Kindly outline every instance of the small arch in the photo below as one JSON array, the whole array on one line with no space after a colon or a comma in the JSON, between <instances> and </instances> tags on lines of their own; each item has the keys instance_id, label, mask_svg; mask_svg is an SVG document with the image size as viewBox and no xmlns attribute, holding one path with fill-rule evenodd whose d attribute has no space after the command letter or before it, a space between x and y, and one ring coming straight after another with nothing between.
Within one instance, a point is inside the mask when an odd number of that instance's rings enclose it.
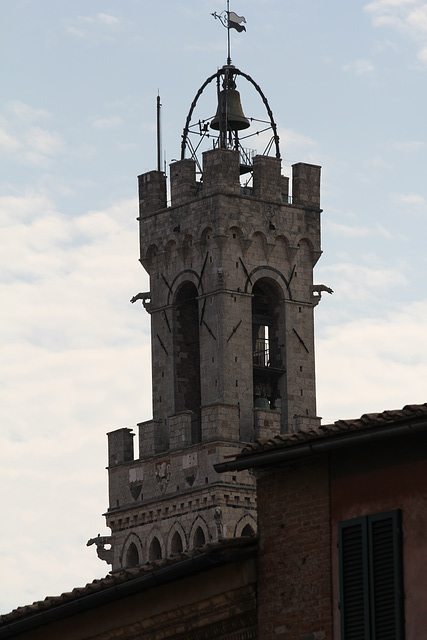
<instances>
[{"instance_id":1,"label":"small arch","mask_svg":"<svg viewBox=\"0 0 427 640\"><path fill-rule=\"evenodd\" d=\"M201 236L201 244L204 245L210 245L212 241L212 236L213 232L212 228L208 227L207 227L202 231Z\"/></svg>"},{"instance_id":2,"label":"small arch","mask_svg":"<svg viewBox=\"0 0 427 640\"><path fill-rule=\"evenodd\" d=\"M251 285L254 286L255 280L263 278L268 278L276 283L282 292L282 299L286 298L284 286L286 287L287 295L290 300L292 300L291 292L288 281L281 271L269 265L263 265L256 267L247 275L244 291L246 293L251 292Z\"/></svg>"},{"instance_id":3,"label":"small arch","mask_svg":"<svg viewBox=\"0 0 427 640\"><path fill-rule=\"evenodd\" d=\"M176 248L177 244L175 240L172 239L168 241L165 247L165 250L167 254L171 254Z\"/></svg>"},{"instance_id":4,"label":"small arch","mask_svg":"<svg viewBox=\"0 0 427 640\"><path fill-rule=\"evenodd\" d=\"M200 278L200 274L195 271L196 270L186 268L180 271L173 279L171 283L169 283L170 287L168 291L167 304L171 304L176 297L181 287L188 282L193 283L197 290L200 290L201 294L203 294L203 284Z\"/></svg>"},{"instance_id":5,"label":"small arch","mask_svg":"<svg viewBox=\"0 0 427 640\"><path fill-rule=\"evenodd\" d=\"M281 261L283 260L283 256L285 256L286 260L289 260L289 250L290 244L289 240L286 236L281 234L281 235L276 236L275 243L275 248L273 254L273 256L277 254Z\"/></svg>"},{"instance_id":6,"label":"small arch","mask_svg":"<svg viewBox=\"0 0 427 640\"><path fill-rule=\"evenodd\" d=\"M148 560L151 561L155 561L161 559L163 555L162 552L162 548L159 539L155 536L154 536L151 541L149 548L148 555Z\"/></svg>"},{"instance_id":7,"label":"small arch","mask_svg":"<svg viewBox=\"0 0 427 640\"><path fill-rule=\"evenodd\" d=\"M202 528L198 526L194 533L193 544L194 548L203 547L206 543L206 538Z\"/></svg>"},{"instance_id":8,"label":"small arch","mask_svg":"<svg viewBox=\"0 0 427 640\"><path fill-rule=\"evenodd\" d=\"M253 537L255 536L255 532L251 525L250 524L246 524L243 528L241 533L241 537Z\"/></svg>"},{"instance_id":9,"label":"small arch","mask_svg":"<svg viewBox=\"0 0 427 640\"><path fill-rule=\"evenodd\" d=\"M146 254L146 258L147 260L151 260L153 257L157 255L158 250L157 245L153 244L147 248Z\"/></svg>"},{"instance_id":10,"label":"small arch","mask_svg":"<svg viewBox=\"0 0 427 640\"><path fill-rule=\"evenodd\" d=\"M182 539L178 531L175 531L175 532L172 537L171 544L171 554L174 555L179 554L183 552L183 544Z\"/></svg>"},{"instance_id":11,"label":"small arch","mask_svg":"<svg viewBox=\"0 0 427 640\"><path fill-rule=\"evenodd\" d=\"M126 557L126 567L135 567L139 565L140 563L139 553L137 548L134 542L131 542L127 550Z\"/></svg>"},{"instance_id":12,"label":"small arch","mask_svg":"<svg viewBox=\"0 0 427 640\"><path fill-rule=\"evenodd\" d=\"M256 520L251 514L247 513L241 517L236 524L234 531L234 537L253 537L256 535L257 525Z\"/></svg>"},{"instance_id":13,"label":"small arch","mask_svg":"<svg viewBox=\"0 0 427 640\"><path fill-rule=\"evenodd\" d=\"M123 545L120 558L120 562L121 566L125 567L132 566L136 566L142 562L142 558L143 548L141 541L138 536L134 533L129 533Z\"/></svg>"},{"instance_id":14,"label":"small arch","mask_svg":"<svg viewBox=\"0 0 427 640\"><path fill-rule=\"evenodd\" d=\"M251 241L250 252L255 251L258 256L261 250L262 251L266 260L268 258L267 243L267 239L264 233L257 231L252 236Z\"/></svg>"},{"instance_id":15,"label":"small arch","mask_svg":"<svg viewBox=\"0 0 427 640\"><path fill-rule=\"evenodd\" d=\"M199 546L203 546L203 544L207 544L210 540L209 530L206 521L199 515L194 521L191 528L190 532L189 541L189 548L192 549Z\"/></svg>"},{"instance_id":16,"label":"small arch","mask_svg":"<svg viewBox=\"0 0 427 640\"><path fill-rule=\"evenodd\" d=\"M187 234L184 239L183 243L184 247L188 248L192 246L193 244L193 237L191 234Z\"/></svg>"},{"instance_id":17,"label":"small arch","mask_svg":"<svg viewBox=\"0 0 427 640\"><path fill-rule=\"evenodd\" d=\"M191 234L187 234L184 238L180 249L179 250L179 254L185 262L192 255L193 243L193 237Z\"/></svg>"},{"instance_id":18,"label":"small arch","mask_svg":"<svg viewBox=\"0 0 427 640\"><path fill-rule=\"evenodd\" d=\"M236 226L232 226L234 227L230 227L228 232L231 240L237 242L241 244L244 238L244 236L243 232L241 228Z\"/></svg>"},{"instance_id":19,"label":"small arch","mask_svg":"<svg viewBox=\"0 0 427 640\"><path fill-rule=\"evenodd\" d=\"M314 248L312 241L308 238L302 237L297 241L297 246L301 249L305 249L306 251L313 252Z\"/></svg>"},{"instance_id":20,"label":"small arch","mask_svg":"<svg viewBox=\"0 0 427 640\"><path fill-rule=\"evenodd\" d=\"M185 530L179 522L175 522L168 534L167 551L168 555L182 552L187 546L187 536ZM179 545L182 548L178 549ZM179 542L178 539L178 535L179 537Z\"/></svg>"}]
</instances>

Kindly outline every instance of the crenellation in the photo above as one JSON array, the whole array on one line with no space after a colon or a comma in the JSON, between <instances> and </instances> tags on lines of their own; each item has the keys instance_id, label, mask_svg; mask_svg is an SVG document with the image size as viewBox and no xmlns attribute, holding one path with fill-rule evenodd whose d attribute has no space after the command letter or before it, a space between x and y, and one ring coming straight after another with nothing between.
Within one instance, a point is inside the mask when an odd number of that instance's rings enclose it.
<instances>
[{"instance_id":1,"label":"crenellation","mask_svg":"<svg viewBox=\"0 0 427 640\"><path fill-rule=\"evenodd\" d=\"M152 171L138 176L139 198L139 216L147 216L162 209L166 208L167 204L166 185L166 177L164 173L159 171Z\"/></svg>"},{"instance_id":2,"label":"crenellation","mask_svg":"<svg viewBox=\"0 0 427 640\"><path fill-rule=\"evenodd\" d=\"M292 200L293 204L298 205L296 204L320 208L320 177L321 167L315 165L304 163L297 163L292 166Z\"/></svg>"},{"instance_id":3,"label":"crenellation","mask_svg":"<svg viewBox=\"0 0 427 640\"><path fill-rule=\"evenodd\" d=\"M281 159L263 155L256 155L253 160L253 196L268 201L282 201L282 190L285 184L282 180L281 173Z\"/></svg>"},{"instance_id":4,"label":"crenellation","mask_svg":"<svg viewBox=\"0 0 427 640\"><path fill-rule=\"evenodd\" d=\"M187 202L191 200L195 197L197 192L196 173L196 166L194 160L190 159L185 159L180 161L175 162L170 165L170 178L171 200L171 206L173 207Z\"/></svg>"}]
</instances>

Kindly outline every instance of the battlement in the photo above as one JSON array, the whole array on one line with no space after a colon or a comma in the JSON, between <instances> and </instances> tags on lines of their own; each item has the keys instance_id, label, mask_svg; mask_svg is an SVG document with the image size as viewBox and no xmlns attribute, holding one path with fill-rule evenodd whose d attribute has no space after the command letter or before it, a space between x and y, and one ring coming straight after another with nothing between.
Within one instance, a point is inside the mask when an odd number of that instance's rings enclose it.
<instances>
[{"instance_id":1,"label":"battlement","mask_svg":"<svg viewBox=\"0 0 427 640\"><path fill-rule=\"evenodd\" d=\"M219 193L234 195L241 195L240 174L240 157L238 151L219 148L203 153L203 180L198 182L196 176L196 162L191 159L184 159L170 164L170 186L171 206L176 207L196 199ZM289 192L289 178L281 175L281 159L268 156L258 155L253 158L253 184L243 194L271 202L288 202ZM304 163L297 163L292 166L292 204L312 208L320 208L320 166ZM166 185L166 178L163 172L151 171L138 177L140 216L145 217L167 208Z\"/></svg>"},{"instance_id":2,"label":"battlement","mask_svg":"<svg viewBox=\"0 0 427 640\"><path fill-rule=\"evenodd\" d=\"M134 445L133 440L135 435L130 428L121 428L107 434L108 438L108 463L110 467L123 464L134 460Z\"/></svg>"}]
</instances>

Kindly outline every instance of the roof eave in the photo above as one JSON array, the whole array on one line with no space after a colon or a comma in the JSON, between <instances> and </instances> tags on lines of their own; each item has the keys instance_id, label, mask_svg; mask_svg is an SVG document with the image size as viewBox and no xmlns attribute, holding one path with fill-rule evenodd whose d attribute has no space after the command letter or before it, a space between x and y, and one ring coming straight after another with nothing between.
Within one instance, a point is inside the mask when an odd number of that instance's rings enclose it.
<instances>
[{"instance_id":1,"label":"roof eave","mask_svg":"<svg viewBox=\"0 0 427 640\"><path fill-rule=\"evenodd\" d=\"M408 434L412 435L427 430L427 420L413 421L397 426L389 426L373 429L372 427L362 432L348 432L332 436L314 439L312 441L281 448L277 447L267 450L243 454L232 460L215 465L215 470L220 473L228 471L237 471L282 464L313 455L328 453L336 450L370 442L378 441Z\"/></svg>"}]
</instances>

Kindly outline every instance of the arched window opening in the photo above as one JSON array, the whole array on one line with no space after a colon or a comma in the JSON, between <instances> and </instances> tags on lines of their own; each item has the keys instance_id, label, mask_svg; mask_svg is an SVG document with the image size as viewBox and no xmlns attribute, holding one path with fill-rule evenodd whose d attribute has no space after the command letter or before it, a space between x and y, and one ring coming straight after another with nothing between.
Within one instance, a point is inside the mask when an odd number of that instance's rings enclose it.
<instances>
[{"instance_id":1,"label":"arched window opening","mask_svg":"<svg viewBox=\"0 0 427 640\"><path fill-rule=\"evenodd\" d=\"M171 553L173 554L177 554L182 553L183 549L183 545L181 535L180 535L177 530L172 537L171 546Z\"/></svg>"},{"instance_id":2,"label":"arched window opening","mask_svg":"<svg viewBox=\"0 0 427 640\"><path fill-rule=\"evenodd\" d=\"M252 322L253 358L254 407L262 409L278 409L280 405L280 389L279 380L284 372L284 318L280 318L280 303L281 293L276 283L272 280L265 278L256 282L252 291Z\"/></svg>"},{"instance_id":3,"label":"arched window opening","mask_svg":"<svg viewBox=\"0 0 427 640\"><path fill-rule=\"evenodd\" d=\"M254 530L250 524L246 524L241 533L241 536L244 537L253 537L255 536L255 532Z\"/></svg>"},{"instance_id":4,"label":"arched window opening","mask_svg":"<svg viewBox=\"0 0 427 640\"><path fill-rule=\"evenodd\" d=\"M160 543L157 537L154 537L151 542L149 549L149 560L152 561L158 560L162 558L162 552Z\"/></svg>"},{"instance_id":5,"label":"arched window opening","mask_svg":"<svg viewBox=\"0 0 427 640\"><path fill-rule=\"evenodd\" d=\"M193 543L195 548L204 546L206 544L206 540L205 535L201 527L199 526L196 530L194 536L194 543Z\"/></svg>"},{"instance_id":6,"label":"arched window opening","mask_svg":"<svg viewBox=\"0 0 427 640\"><path fill-rule=\"evenodd\" d=\"M190 282L186 282L179 288L175 301L175 412L189 410L193 412L191 429L193 444L201 441L200 410L201 401L200 378L200 352L199 337L198 294L196 286Z\"/></svg>"},{"instance_id":7,"label":"arched window opening","mask_svg":"<svg viewBox=\"0 0 427 640\"><path fill-rule=\"evenodd\" d=\"M129 546L127 551L126 558L126 567L134 567L138 566L140 562L139 557L139 553L135 543L132 542Z\"/></svg>"}]
</instances>

